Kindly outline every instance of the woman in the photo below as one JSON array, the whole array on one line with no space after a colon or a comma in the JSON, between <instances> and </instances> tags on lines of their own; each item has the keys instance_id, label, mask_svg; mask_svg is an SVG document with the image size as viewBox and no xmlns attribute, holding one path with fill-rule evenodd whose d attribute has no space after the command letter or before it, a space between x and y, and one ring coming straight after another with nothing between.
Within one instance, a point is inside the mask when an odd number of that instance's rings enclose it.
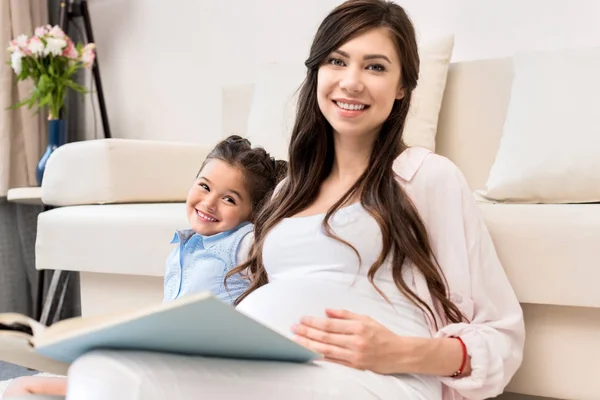
<instances>
[{"instance_id":1,"label":"woman","mask_svg":"<svg viewBox=\"0 0 600 400\"><path fill-rule=\"evenodd\" d=\"M494 251L493 245L462 174L451 162L420 147L406 148L402 142L402 133L413 90L417 84L419 60L413 26L401 6L380 0L349 0L332 11L318 29L306 64L308 72L300 92L297 117L290 143L288 176L256 220L255 237L247 262L231 273L249 270L252 285L238 300L239 309L277 330L294 335L299 342L323 354L326 360L304 365L118 352L91 353L76 361L69 373L69 399L150 398L168 397L274 399L484 399L500 394L521 363L524 338L522 311Z\"/></svg>"},{"instance_id":2,"label":"woman","mask_svg":"<svg viewBox=\"0 0 600 400\"><path fill-rule=\"evenodd\" d=\"M402 143L402 133L413 90L417 84L419 61L413 25L399 5L378 0L353 0L340 5L323 22L316 35L306 65L309 73L299 95L298 114L290 142L288 178L281 186L269 207L259 216L255 231L255 242L248 262L239 268L251 270L253 286L238 300L240 309L281 331L291 324L299 342L325 355L329 362L320 365L336 376L353 377L379 398L435 399L442 398L489 398L500 394L521 363L524 338L522 311L494 251L493 245L462 174L450 161L417 147L407 149ZM319 319L324 307L336 308ZM363 371L387 374L385 379ZM354 368L338 369L331 362Z\"/></svg>"}]
</instances>

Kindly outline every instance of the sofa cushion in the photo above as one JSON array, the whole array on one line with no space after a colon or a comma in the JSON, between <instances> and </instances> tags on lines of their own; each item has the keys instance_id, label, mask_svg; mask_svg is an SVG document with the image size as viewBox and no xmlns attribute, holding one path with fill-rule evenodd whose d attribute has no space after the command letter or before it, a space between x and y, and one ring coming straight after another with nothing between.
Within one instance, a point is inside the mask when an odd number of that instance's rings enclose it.
<instances>
[{"instance_id":1,"label":"sofa cushion","mask_svg":"<svg viewBox=\"0 0 600 400\"><path fill-rule=\"evenodd\" d=\"M59 206L91 204L150 202L170 202L185 201L186 196L205 157L212 146L184 143L118 139L105 139L70 143L59 148L54 152L47 163L42 186L42 199L45 204Z\"/></svg>"},{"instance_id":2,"label":"sofa cushion","mask_svg":"<svg viewBox=\"0 0 600 400\"><path fill-rule=\"evenodd\" d=\"M600 204L563 205L557 204L510 204L480 203L479 207L492 237L499 257L520 302L553 305L593 307L600 307L600 292L597 287L600 280L600 271L598 267L600 256Z\"/></svg>"},{"instance_id":3,"label":"sofa cushion","mask_svg":"<svg viewBox=\"0 0 600 400\"><path fill-rule=\"evenodd\" d=\"M577 205L545 205L480 203L479 208L492 237L501 261L520 301L526 303L572 306L600 307L600 292L596 288L600 278L600 270L597 266L600 259L600 205L591 204ZM188 228L184 202L160 204L139 204L75 206L55 209L39 215L36 253L37 269L57 269L134 275L163 276L165 259L173 247L170 242L176 229Z\"/></svg>"},{"instance_id":4,"label":"sofa cushion","mask_svg":"<svg viewBox=\"0 0 600 400\"><path fill-rule=\"evenodd\" d=\"M515 73L508 110L500 145L486 184L486 189L480 193L490 199L508 202L529 203L584 203L600 201L600 122L598 118L598 106L600 102L600 47L545 51L536 51L518 54L514 57Z\"/></svg>"},{"instance_id":5,"label":"sofa cushion","mask_svg":"<svg viewBox=\"0 0 600 400\"><path fill-rule=\"evenodd\" d=\"M36 245L36 269L56 269L121 274L163 276L166 257L174 246L170 243L176 229L188 229L189 225L185 212L185 203L166 203L162 204L131 204L74 206L54 209L40 214L38 218L38 227Z\"/></svg>"}]
</instances>

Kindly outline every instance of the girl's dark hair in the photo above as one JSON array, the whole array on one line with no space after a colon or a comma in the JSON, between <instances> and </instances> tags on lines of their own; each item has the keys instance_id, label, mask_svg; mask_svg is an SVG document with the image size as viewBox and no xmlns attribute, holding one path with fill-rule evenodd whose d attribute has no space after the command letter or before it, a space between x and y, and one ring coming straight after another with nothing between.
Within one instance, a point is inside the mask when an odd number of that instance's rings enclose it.
<instances>
[{"instance_id":1,"label":"girl's dark hair","mask_svg":"<svg viewBox=\"0 0 600 400\"><path fill-rule=\"evenodd\" d=\"M251 220L252 222L266 201L270 196L278 183L284 178L287 172L287 162L282 160L276 160L269 155L262 147L256 147L252 148L250 141L237 135L232 135L217 144L213 150L209 153L202 165L198 174L198 176L209 160L218 159L234 167L240 168L243 173L245 187L251 198L252 207Z\"/></svg>"},{"instance_id":2,"label":"girl's dark hair","mask_svg":"<svg viewBox=\"0 0 600 400\"><path fill-rule=\"evenodd\" d=\"M323 224L325 232L331 237L342 241L333 234L329 224L330 217L354 196L359 195L362 205L379 224L383 241L382 251L377 260L370 268L368 275L371 284L377 271L388 257L391 261L393 278L398 289L427 314L437 327L438 322L432 309L402 279L402 269L406 267L405 261L411 260L424 277L436 304L450 321L457 323L466 319L450 299L446 279L434 256L426 228L415 207L396 179L392 166L394 161L406 148L401 138L413 91L416 86L419 72L419 54L413 25L402 7L390 1L376 0L349 0L337 7L324 19L315 36L306 65L308 74L299 92L296 120L292 132L289 150L289 174L272 201L264 208L255 221L255 240L247 261L229 273L247 271L251 279L251 287L237 299L236 305L257 288L267 283L268 279L263 263L262 249L267 233L284 218L290 217L305 209L314 202L322 183L331 172L334 160L333 129L321 112L317 100L317 78L319 68L331 53L350 40L372 29L381 28L386 30L395 44L401 64L401 83L405 91L404 97L394 102L390 115L383 124L370 156L369 166L350 189L327 211Z\"/></svg>"}]
</instances>

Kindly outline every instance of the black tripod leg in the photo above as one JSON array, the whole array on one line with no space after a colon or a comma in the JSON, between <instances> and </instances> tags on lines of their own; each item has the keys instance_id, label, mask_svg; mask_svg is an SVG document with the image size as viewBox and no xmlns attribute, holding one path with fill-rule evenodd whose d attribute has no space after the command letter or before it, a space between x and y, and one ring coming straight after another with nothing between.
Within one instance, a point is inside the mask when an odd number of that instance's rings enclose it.
<instances>
[{"instance_id":1,"label":"black tripod leg","mask_svg":"<svg viewBox=\"0 0 600 400\"><path fill-rule=\"evenodd\" d=\"M96 58L92 68L97 92L103 128L105 138L111 138L111 134L108 121L106 106L100 75L99 65L97 51L96 52ZM81 8L81 12L84 22L86 38L88 43L93 43L94 40L91 22L88 8L87 1L83 0L80 4Z\"/></svg>"},{"instance_id":2,"label":"black tripod leg","mask_svg":"<svg viewBox=\"0 0 600 400\"><path fill-rule=\"evenodd\" d=\"M52 273L52 277L44 303L40 320L43 325L48 326L57 321L62 313L62 308L66 291L70 278L71 271L53 270ZM53 318L51 314L54 310Z\"/></svg>"},{"instance_id":3,"label":"black tripod leg","mask_svg":"<svg viewBox=\"0 0 600 400\"><path fill-rule=\"evenodd\" d=\"M49 271L45 270L37 270L37 278L36 299L34 307L34 316L36 321L40 321L43 313L45 294L46 285ZM42 207L42 212L46 212L53 208L52 206L44 205Z\"/></svg>"},{"instance_id":4,"label":"black tripod leg","mask_svg":"<svg viewBox=\"0 0 600 400\"><path fill-rule=\"evenodd\" d=\"M62 30L68 35L69 13L67 1L61 1L59 5L60 9L59 20L59 25Z\"/></svg>"},{"instance_id":5,"label":"black tripod leg","mask_svg":"<svg viewBox=\"0 0 600 400\"><path fill-rule=\"evenodd\" d=\"M54 316L52 319L52 324L59 321L61 319L63 312L63 307L66 294L71 276L75 272L69 271L63 271L64 276L64 280L62 286L54 314Z\"/></svg>"},{"instance_id":6,"label":"black tripod leg","mask_svg":"<svg viewBox=\"0 0 600 400\"><path fill-rule=\"evenodd\" d=\"M37 270L37 284L35 304L34 315L36 321L40 321L41 319L42 312L44 301L45 278L45 270Z\"/></svg>"}]
</instances>

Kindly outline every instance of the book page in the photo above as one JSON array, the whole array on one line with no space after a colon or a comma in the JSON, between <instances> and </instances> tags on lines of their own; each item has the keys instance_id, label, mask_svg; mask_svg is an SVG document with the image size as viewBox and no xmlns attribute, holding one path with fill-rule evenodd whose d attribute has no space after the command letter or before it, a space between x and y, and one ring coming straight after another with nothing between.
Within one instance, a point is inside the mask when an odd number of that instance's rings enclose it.
<instances>
[{"instance_id":1,"label":"book page","mask_svg":"<svg viewBox=\"0 0 600 400\"><path fill-rule=\"evenodd\" d=\"M166 303L160 303L141 308L137 308L121 311L114 313L89 317L78 317L60 321L47 328L43 335L36 336L32 341L35 346L42 346L57 341L77 336L83 333L90 332L110 326L117 325L134 319L153 314L157 312L162 311L209 298L211 294L207 292L188 296Z\"/></svg>"},{"instance_id":2,"label":"book page","mask_svg":"<svg viewBox=\"0 0 600 400\"><path fill-rule=\"evenodd\" d=\"M51 373L65 375L69 366L64 363L53 360L34 352L30 342L31 336L24 333L13 331L0 331L0 360L36 370Z\"/></svg>"},{"instance_id":3,"label":"book page","mask_svg":"<svg viewBox=\"0 0 600 400\"><path fill-rule=\"evenodd\" d=\"M24 327L28 327L32 329L33 336L37 336L42 335L46 328L45 326L38 322L24 315L16 313L4 313L0 315L0 324L5 325L9 327L13 325L20 325ZM14 331L6 330L0 330L0 334L10 334Z\"/></svg>"},{"instance_id":4,"label":"book page","mask_svg":"<svg viewBox=\"0 0 600 400\"><path fill-rule=\"evenodd\" d=\"M130 315L134 310L118 313L92 316L90 317L76 317L56 322L56 323L47 328L43 335L37 336L31 340L35 344L40 344L51 342L56 339L69 336L81 332L104 326L111 323L112 321L119 320L119 315Z\"/></svg>"}]
</instances>

